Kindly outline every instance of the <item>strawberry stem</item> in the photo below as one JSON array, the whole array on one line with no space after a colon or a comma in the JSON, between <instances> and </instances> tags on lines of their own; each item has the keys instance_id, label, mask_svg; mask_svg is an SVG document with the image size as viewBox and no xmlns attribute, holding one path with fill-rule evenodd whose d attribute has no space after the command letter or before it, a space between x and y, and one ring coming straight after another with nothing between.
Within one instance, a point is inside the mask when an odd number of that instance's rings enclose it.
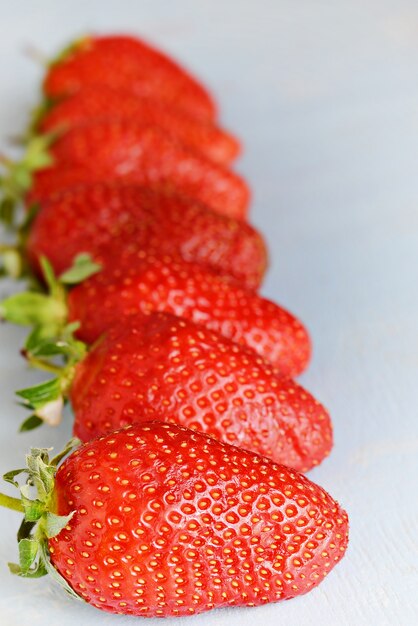
<instances>
[{"instance_id":1,"label":"strawberry stem","mask_svg":"<svg viewBox=\"0 0 418 626\"><path fill-rule=\"evenodd\" d=\"M47 293L31 292L19 292L0 302L0 318L22 325L35 327L30 333L21 352L31 366L54 375L54 378L16 392L20 403L30 410L31 414L20 426L20 432L34 429L45 422L51 426L59 424L62 418L64 406L69 394L77 363L83 359L87 352L87 345L75 338L74 334L79 326L78 322L68 323L66 298L67 294L67 287L78 283L100 270L100 266L92 261L88 254L81 254L75 258L73 266L57 277L51 265L44 256L40 260Z\"/></svg>"},{"instance_id":2,"label":"strawberry stem","mask_svg":"<svg viewBox=\"0 0 418 626\"><path fill-rule=\"evenodd\" d=\"M37 578L48 574L62 586L72 596L79 598L50 562L48 547L48 540L58 534L69 522L76 511L72 511L69 515L61 516L54 511L55 476L57 469L57 464L80 443L73 438L56 458L50 459L48 449L32 448L30 452L26 457L26 467L7 472L4 476L5 480L19 489L21 498L14 498L0 493L0 506L23 513L24 517L17 534L19 558L19 563L9 563L9 568L12 573L24 578ZM26 474L26 482L21 486L16 477Z\"/></svg>"},{"instance_id":3,"label":"strawberry stem","mask_svg":"<svg viewBox=\"0 0 418 626\"><path fill-rule=\"evenodd\" d=\"M33 181L33 173L39 170L49 167L53 165L53 157L48 150L57 137L56 132L32 137L27 144L25 153L21 159L17 161L13 161L4 155L0 155L0 163L3 171L0 177L0 219L9 226L15 227L15 214L16 208L30 189Z\"/></svg>"},{"instance_id":4,"label":"strawberry stem","mask_svg":"<svg viewBox=\"0 0 418 626\"><path fill-rule=\"evenodd\" d=\"M24 507L22 503L21 499L12 497L2 493L0 493L0 506L19 512L24 513L25 511Z\"/></svg>"},{"instance_id":5,"label":"strawberry stem","mask_svg":"<svg viewBox=\"0 0 418 626\"><path fill-rule=\"evenodd\" d=\"M44 371L60 376L63 374L65 367L62 365L58 365L33 356L23 349L22 354L27 360L30 366L40 370Z\"/></svg>"}]
</instances>

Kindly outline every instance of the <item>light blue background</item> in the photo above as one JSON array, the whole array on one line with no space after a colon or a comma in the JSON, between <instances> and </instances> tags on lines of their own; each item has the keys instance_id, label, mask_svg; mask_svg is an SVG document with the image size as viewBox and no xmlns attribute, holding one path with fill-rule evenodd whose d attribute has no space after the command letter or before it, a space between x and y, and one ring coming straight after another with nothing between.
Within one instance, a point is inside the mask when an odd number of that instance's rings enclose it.
<instances>
[{"instance_id":1,"label":"light blue background","mask_svg":"<svg viewBox=\"0 0 418 626\"><path fill-rule=\"evenodd\" d=\"M314 359L302 382L329 406L335 425L335 447L331 457L310 475L343 503L351 515L351 544L346 558L317 590L299 599L254 610L219 611L186 621L191 626L246 626L254 623L308 626L412 626L418 623L418 200L418 11L416 0L287 1L283 0L139 1L0 1L0 138L19 133L25 125L29 108L35 103L41 69L22 52L31 45L51 56L66 40L90 30L131 30L142 34L182 60L211 86L220 101L223 122L244 140L246 152L239 166L254 190L252 218L268 239L273 262L263 292L299 314L311 330L315 348ZM39 626L49 621L69 626L76 621L83 624L135 624L136 620L105 615L70 600L45 579L33 582L10 577L5 564L16 557L14 535L18 522L13 512L0 513L0 621L9 626ZM24 413L13 403L13 390L36 380L16 353L24 333L7 325L0 328L1 471L22 465L21 457L30 444L60 446L70 434L70 420L57 430L44 430L18 437L15 431ZM1 293L7 293L11 285L1 284Z\"/></svg>"}]
</instances>

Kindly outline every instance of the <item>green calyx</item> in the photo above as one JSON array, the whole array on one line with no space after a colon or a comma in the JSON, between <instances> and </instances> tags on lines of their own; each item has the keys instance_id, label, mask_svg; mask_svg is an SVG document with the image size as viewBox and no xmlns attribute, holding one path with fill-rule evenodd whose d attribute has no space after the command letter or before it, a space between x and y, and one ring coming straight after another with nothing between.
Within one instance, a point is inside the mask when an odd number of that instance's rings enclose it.
<instances>
[{"instance_id":1,"label":"green calyx","mask_svg":"<svg viewBox=\"0 0 418 626\"><path fill-rule=\"evenodd\" d=\"M31 111L29 125L25 135L28 140L37 135L39 126L45 115L51 111L56 102L54 99L49 98L45 96L42 100L40 104L38 105Z\"/></svg>"},{"instance_id":2,"label":"green calyx","mask_svg":"<svg viewBox=\"0 0 418 626\"><path fill-rule=\"evenodd\" d=\"M43 276L47 289L47 293L31 291L17 293L0 302L0 318L19 325L28 326L34 326L37 332L37 336L47 338L60 336L65 333L67 321L67 306L66 302L67 292L67 287L78 284L101 269L100 265L93 262L88 254L81 254L76 257L72 266L57 278L49 261L44 256L40 260Z\"/></svg>"},{"instance_id":3,"label":"green calyx","mask_svg":"<svg viewBox=\"0 0 418 626\"><path fill-rule=\"evenodd\" d=\"M60 516L55 511L55 476L58 463L81 442L73 438L60 454L50 459L48 449L33 448L26 457L26 467L8 472L4 476L4 480L19 489L20 497L14 498L0 493L0 505L23 513L24 517L17 534L19 554L19 563L9 563L11 573L28 578L37 578L49 573L72 595L79 598L57 571L50 562L48 546L48 540L58 535L69 522L74 515L74 511L68 515ZM26 475L26 481L21 486L16 479L20 475Z\"/></svg>"},{"instance_id":4,"label":"green calyx","mask_svg":"<svg viewBox=\"0 0 418 626\"><path fill-rule=\"evenodd\" d=\"M49 292L43 293L29 291L16 294L0 303L0 317L20 325L34 326L26 340L22 352L30 366L53 374L53 378L40 384L17 391L17 395L21 404L32 412L20 427L21 431L31 430L45 422L50 425L56 425L60 423L64 406L66 402L75 372L75 367L79 361L83 359L87 351L87 346L76 338L74 334L79 326L78 322L68 323L67 316L66 287L80 282L100 270L100 266L92 261L89 255L81 254L75 260L73 266L57 278L49 262L45 258L41 259L44 280Z\"/></svg>"},{"instance_id":5,"label":"green calyx","mask_svg":"<svg viewBox=\"0 0 418 626\"><path fill-rule=\"evenodd\" d=\"M91 37L87 35L83 35L72 41L66 46L54 57L48 62L48 67L54 67L67 60L76 53L87 47L91 41Z\"/></svg>"},{"instance_id":6,"label":"green calyx","mask_svg":"<svg viewBox=\"0 0 418 626\"><path fill-rule=\"evenodd\" d=\"M0 243L0 277L6 276L13 279L24 278L31 278L31 271L25 253L27 241L32 224L39 210L39 204L33 204L25 213L24 218L20 224L15 224L13 235L14 240L9 243Z\"/></svg>"},{"instance_id":7,"label":"green calyx","mask_svg":"<svg viewBox=\"0 0 418 626\"><path fill-rule=\"evenodd\" d=\"M53 158L49 151L50 146L56 140L56 133L48 133L43 135L36 135L31 138L27 144L26 150L21 160L17 161L13 161L3 156L0 157L0 220L9 227L15 227L15 218L16 208L26 194L31 188L33 180L33 173L41 169L47 168L53 164Z\"/></svg>"},{"instance_id":8,"label":"green calyx","mask_svg":"<svg viewBox=\"0 0 418 626\"><path fill-rule=\"evenodd\" d=\"M17 293L4 300L0 304L0 318L19 325L28 326L33 326L38 329L38 333L48 337L58 335L66 323L67 316L66 295L66 291L64 285L56 278L51 265L45 258L41 258L41 262L44 278L48 289L48 293L42 293L31 291Z\"/></svg>"},{"instance_id":9,"label":"green calyx","mask_svg":"<svg viewBox=\"0 0 418 626\"><path fill-rule=\"evenodd\" d=\"M77 363L83 359L87 351L87 346L73 336L79 324L70 324L65 327L59 337L44 338L36 328L29 336L22 351L30 366L54 374L53 378L28 388L22 389L16 392L21 404L30 411L30 415L20 426L20 432L31 430L45 423L51 426L56 426L61 422L63 410L68 398L74 376Z\"/></svg>"}]
</instances>

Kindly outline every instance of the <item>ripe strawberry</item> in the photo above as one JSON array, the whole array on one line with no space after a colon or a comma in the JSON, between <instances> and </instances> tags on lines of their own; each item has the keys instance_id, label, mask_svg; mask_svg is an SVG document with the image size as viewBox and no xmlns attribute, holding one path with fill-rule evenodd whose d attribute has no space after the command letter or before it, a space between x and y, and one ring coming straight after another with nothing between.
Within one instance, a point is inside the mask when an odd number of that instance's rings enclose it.
<instances>
[{"instance_id":1,"label":"ripe strawberry","mask_svg":"<svg viewBox=\"0 0 418 626\"><path fill-rule=\"evenodd\" d=\"M48 561L61 576L64 584L87 602L104 611L151 617L191 615L219 607L262 604L291 598L307 592L321 581L344 555L348 541L348 516L327 492L296 472L262 457L173 424L149 422L121 430L83 445L69 456L54 474L54 466L48 465L47 451L34 450L28 460L31 476L36 476L41 505L35 509L39 522L32 535L30 558L27 549L20 548L22 565L12 568L22 575L31 575L36 566L27 567L41 547L41 567Z\"/></svg>"},{"instance_id":2,"label":"ripe strawberry","mask_svg":"<svg viewBox=\"0 0 418 626\"><path fill-rule=\"evenodd\" d=\"M150 315L132 316L126 323L114 325L77 366L70 393L70 397L75 416L74 434L84 442L129 424L155 419L178 423L221 440L253 451L304 472L319 464L330 452L332 445L332 429L328 412L308 392L291 380L277 374L270 365L254 352L192 322L166 313L154 313Z\"/></svg>"},{"instance_id":3,"label":"ripe strawberry","mask_svg":"<svg viewBox=\"0 0 418 626\"><path fill-rule=\"evenodd\" d=\"M94 185L71 188L51 196L41 203L42 209L32 223L26 250L32 265L39 270L39 259L43 256L47 257L58 274L68 268L77 254L87 251L103 265L109 259L109 255L99 253L102 246L112 242L112 247L118 257L142 250L156 250L162 253L180 253L185 260L205 264L234 277L249 288L257 288L260 284L267 265L267 254L262 237L248 224L218 214L189 199L160 190L126 185L98 183ZM113 254L110 260L114 266Z\"/></svg>"},{"instance_id":4,"label":"ripe strawberry","mask_svg":"<svg viewBox=\"0 0 418 626\"><path fill-rule=\"evenodd\" d=\"M67 130L90 121L103 121L109 119L129 119L133 121L158 127L174 139L187 146L203 156L222 165L228 165L238 156L240 149L239 143L234 137L212 123L199 121L177 109L157 100L149 98L139 99L129 91L117 90L101 86L85 87L81 92L58 103L43 116L38 125L38 131L43 132L59 131L61 129Z\"/></svg>"},{"instance_id":5,"label":"ripe strawberry","mask_svg":"<svg viewBox=\"0 0 418 626\"><path fill-rule=\"evenodd\" d=\"M169 189L191 197L220 213L239 219L245 219L249 200L249 191L245 181L236 174L209 161L173 141L157 128L123 120L118 120L85 124L68 131L51 146L50 150L55 166L37 171L34 175L34 187L30 196L32 200L38 200L53 192L78 183L87 183L120 180L146 186L159 184Z\"/></svg>"},{"instance_id":6,"label":"ripe strawberry","mask_svg":"<svg viewBox=\"0 0 418 626\"><path fill-rule=\"evenodd\" d=\"M200 83L170 58L141 40L123 35L87 37L73 45L69 51L50 66L44 81L44 92L49 99L60 99L75 93L88 86L105 86L115 89L127 90L139 98L150 97L180 108L187 114L206 121L215 119L216 108L212 97Z\"/></svg>"},{"instance_id":7,"label":"ripe strawberry","mask_svg":"<svg viewBox=\"0 0 418 626\"><path fill-rule=\"evenodd\" d=\"M295 317L275 304L199 265L185 262L172 256L157 257L140 253L132 256L127 255L116 261L112 253L105 271L96 274L72 290L68 297L69 320L81 322L78 332L79 338L89 343L94 342L105 330L125 317L138 312L164 311L189 319L251 348L268 360L285 375L296 376L306 367L310 354L310 343L307 331Z\"/></svg>"}]
</instances>

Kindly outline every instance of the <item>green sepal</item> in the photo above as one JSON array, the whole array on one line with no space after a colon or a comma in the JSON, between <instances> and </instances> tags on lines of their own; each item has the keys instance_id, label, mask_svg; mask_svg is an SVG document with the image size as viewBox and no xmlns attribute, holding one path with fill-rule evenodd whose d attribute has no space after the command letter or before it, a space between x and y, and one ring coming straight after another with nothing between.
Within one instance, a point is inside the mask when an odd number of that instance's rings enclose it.
<instances>
[{"instance_id":1,"label":"green sepal","mask_svg":"<svg viewBox=\"0 0 418 626\"><path fill-rule=\"evenodd\" d=\"M24 517L23 519L17 533L17 540L19 543L21 539L29 538L31 537L33 528L36 526L36 522L27 521Z\"/></svg>"},{"instance_id":2,"label":"green sepal","mask_svg":"<svg viewBox=\"0 0 418 626\"><path fill-rule=\"evenodd\" d=\"M49 98L45 96L39 105L32 110L30 116L30 120L29 127L26 132L26 137L30 140L33 136L37 134L37 130L41 121L48 112L52 109L56 102L56 100Z\"/></svg>"},{"instance_id":3,"label":"green sepal","mask_svg":"<svg viewBox=\"0 0 418 626\"><path fill-rule=\"evenodd\" d=\"M68 338L76 327L72 324L66 325L67 316L66 293L65 285L75 285L101 270L101 266L93 262L89 254L82 254L77 256L72 266L58 278L57 278L50 262L44 257L40 257L40 264L42 269L44 280L48 288L49 294L28 291L15 294L0 302L0 317L15 324L35 327L35 335L31 337L32 344L35 336L38 341L41 337L45 339Z\"/></svg>"},{"instance_id":4,"label":"green sepal","mask_svg":"<svg viewBox=\"0 0 418 626\"><path fill-rule=\"evenodd\" d=\"M52 295L57 287L58 282L55 273L51 264L45 256L40 256L40 265L42 270L42 274L51 294Z\"/></svg>"},{"instance_id":5,"label":"green sepal","mask_svg":"<svg viewBox=\"0 0 418 626\"><path fill-rule=\"evenodd\" d=\"M42 501L37 499L33 500L29 498L29 485L22 485L20 489L21 493L21 500L24 507L25 515L25 520L29 522L37 522L42 516L45 512L45 505Z\"/></svg>"},{"instance_id":6,"label":"green sepal","mask_svg":"<svg viewBox=\"0 0 418 626\"><path fill-rule=\"evenodd\" d=\"M49 449L43 448L33 448L26 457L27 469L14 470L5 474L5 479L15 485L19 486L15 480L16 476L24 472L28 474L27 483L19 487L21 494L21 500L0 494L0 504L21 512L23 502L24 518L17 533L19 553L19 564L9 563L10 571L14 574L28 578L38 578L48 573L58 583L74 598L82 600L72 589L67 582L58 572L51 563L48 547L48 539L57 536L71 520L76 511L61 517L54 512L54 485L56 468L58 464L80 441L73 439L67 445L62 452L58 453L53 459L49 460ZM32 487L36 487L37 495L33 500L30 496Z\"/></svg>"},{"instance_id":7,"label":"green sepal","mask_svg":"<svg viewBox=\"0 0 418 626\"><path fill-rule=\"evenodd\" d=\"M83 35L75 39L65 46L61 50L57 55L48 61L48 66L53 67L65 61L70 57L76 52L89 44L91 37L87 35Z\"/></svg>"},{"instance_id":8,"label":"green sepal","mask_svg":"<svg viewBox=\"0 0 418 626\"><path fill-rule=\"evenodd\" d=\"M57 467L58 463L73 450L81 445L81 440L75 437L73 437L68 441L63 450L53 457L49 462L52 467Z\"/></svg>"},{"instance_id":9,"label":"green sepal","mask_svg":"<svg viewBox=\"0 0 418 626\"><path fill-rule=\"evenodd\" d=\"M28 572L32 566L36 558L38 551L38 544L37 540L25 538L20 541L18 545L19 551L19 561L22 572L24 574Z\"/></svg>"},{"instance_id":10,"label":"green sepal","mask_svg":"<svg viewBox=\"0 0 418 626\"><path fill-rule=\"evenodd\" d=\"M66 285L75 285L85 280L102 269L101 265L94 262L89 253L81 253L76 256L74 260L73 265L59 276L59 281Z\"/></svg>"},{"instance_id":11,"label":"green sepal","mask_svg":"<svg viewBox=\"0 0 418 626\"><path fill-rule=\"evenodd\" d=\"M68 524L74 515L76 511L72 511L69 515L64 516L60 516L50 512L47 513L45 520L45 533L48 538L56 537Z\"/></svg>"},{"instance_id":12,"label":"green sepal","mask_svg":"<svg viewBox=\"0 0 418 626\"><path fill-rule=\"evenodd\" d=\"M43 424L44 422L41 418L34 414L32 414L26 419L22 422L19 428L19 432L21 433L31 431L37 428Z\"/></svg>"},{"instance_id":13,"label":"green sepal","mask_svg":"<svg viewBox=\"0 0 418 626\"><path fill-rule=\"evenodd\" d=\"M24 292L15 294L4 300L0 304L0 318L19 325L28 326L37 326L43 334L47 336L52 333L56 332L65 321L67 313L67 309L65 303L45 294L30 292Z\"/></svg>"},{"instance_id":14,"label":"green sepal","mask_svg":"<svg viewBox=\"0 0 418 626\"><path fill-rule=\"evenodd\" d=\"M45 508L43 504L39 501L33 501L26 498L23 495L21 499L25 509L25 520L28 522L36 522L40 520L42 516L45 512Z\"/></svg>"},{"instance_id":15,"label":"green sepal","mask_svg":"<svg viewBox=\"0 0 418 626\"><path fill-rule=\"evenodd\" d=\"M23 178L22 182L31 185L32 180L31 173L40 169L43 169L53 165L54 161L49 149L57 138L57 134L54 132L37 135L31 138L27 145L24 157L19 165L21 165L19 175L24 177ZM27 186L25 190L30 189Z\"/></svg>"},{"instance_id":16,"label":"green sepal","mask_svg":"<svg viewBox=\"0 0 418 626\"><path fill-rule=\"evenodd\" d=\"M16 202L13 198L6 196L0 202L0 220L5 226L9 228L13 226ZM4 182L2 178L0 178L0 189L4 187Z\"/></svg>"},{"instance_id":17,"label":"green sepal","mask_svg":"<svg viewBox=\"0 0 418 626\"><path fill-rule=\"evenodd\" d=\"M40 205L37 203L33 203L25 212L24 218L19 228L19 233L21 237L25 242L31 227L40 209Z\"/></svg>"},{"instance_id":18,"label":"green sepal","mask_svg":"<svg viewBox=\"0 0 418 626\"><path fill-rule=\"evenodd\" d=\"M51 466L49 462L49 449L42 449L32 448L30 454L26 456L26 462L31 482L36 488L40 500L44 502L52 492L54 484L55 467Z\"/></svg>"},{"instance_id":19,"label":"green sepal","mask_svg":"<svg viewBox=\"0 0 418 626\"><path fill-rule=\"evenodd\" d=\"M19 487L18 481L14 480L16 476L21 474L25 472L27 472L27 468L21 468L23 469L18 469L7 472L3 475L3 480L4 480L9 483L16 487Z\"/></svg>"},{"instance_id":20,"label":"green sepal","mask_svg":"<svg viewBox=\"0 0 418 626\"><path fill-rule=\"evenodd\" d=\"M30 363L36 367L40 364L32 361L41 357L47 357L64 356L69 361L73 361L77 362L83 358L87 351L87 347L85 343L76 339L73 334L79 327L79 322L75 322L64 326L59 337L45 337L43 329L36 326L26 339L23 351L23 353ZM41 364L45 365L45 361Z\"/></svg>"},{"instance_id":21,"label":"green sepal","mask_svg":"<svg viewBox=\"0 0 418 626\"><path fill-rule=\"evenodd\" d=\"M55 378L31 387L16 391L16 395L24 399L27 406L30 408L35 410L41 408L50 402L59 398L61 394L61 386L59 378Z\"/></svg>"},{"instance_id":22,"label":"green sepal","mask_svg":"<svg viewBox=\"0 0 418 626\"><path fill-rule=\"evenodd\" d=\"M68 354L69 346L68 342L46 338L42 338L42 332L40 337L34 336L32 332L25 343L25 352L30 361L30 357L49 357ZM35 329L35 334L38 335L39 331L39 327Z\"/></svg>"},{"instance_id":23,"label":"green sepal","mask_svg":"<svg viewBox=\"0 0 418 626\"><path fill-rule=\"evenodd\" d=\"M23 277L30 279L34 277L29 266L26 254L26 243L33 221L39 210L39 205L34 204L28 210L24 212L24 217L21 224L16 224L15 242L9 245L5 244L0 245L0 259L1 263L0 270L2 276L6 276L16 280ZM13 226L13 204L6 200L0 203L0 221L3 221L8 226ZM1 210L3 205L5 212Z\"/></svg>"},{"instance_id":24,"label":"green sepal","mask_svg":"<svg viewBox=\"0 0 418 626\"><path fill-rule=\"evenodd\" d=\"M1 158L1 163L5 171L0 179L0 188L2 195L2 206L0 212L0 216L7 225L13 226L16 207L30 189L33 182L33 173L38 170L50 167L54 161L49 149L57 137L56 133L45 133L47 134L37 135L33 137L28 141L25 154L20 161L15 162L5 157Z\"/></svg>"},{"instance_id":25,"label":"green sepal","mask_svg":"<svg viewBox=\"0 0 418 626\"><path fill-rule=\"evenodd\" d=\"M22 276L24 264L21 252L16 246L0 246L0 254L2 267L1 267L3 275L7 276L13 279L17 279Z\"/></svg>"},{"instance_id":26,"label":"green sepal","mask_svg":"<svg viewBox=\"0 0 418 626\"><path fill-rule=\"evenodd\" d=\"M21 577L34 579L42 577L48 574L48 570L45 566L44 560L38 560L34 567L27 571L23 571L20 565L12 563L8 563L9 570L12 574L17 575Z\"/></svg>"},{"instance_id":27,"label":"green sepal","mask_svg":"<svg viewBox=\"0 0 418 626\"><path fill-rule=\"evenodd\" d=\"M47 569L45 565L41 548L41 543L38 538L33 538L28 536L18 539L19 560L19 564L11 563L7 564L11 573L25 578L40 578L48 573ZM33 524L30 524L31 528L33 528Z\"/></svg>"}]
</instances>

